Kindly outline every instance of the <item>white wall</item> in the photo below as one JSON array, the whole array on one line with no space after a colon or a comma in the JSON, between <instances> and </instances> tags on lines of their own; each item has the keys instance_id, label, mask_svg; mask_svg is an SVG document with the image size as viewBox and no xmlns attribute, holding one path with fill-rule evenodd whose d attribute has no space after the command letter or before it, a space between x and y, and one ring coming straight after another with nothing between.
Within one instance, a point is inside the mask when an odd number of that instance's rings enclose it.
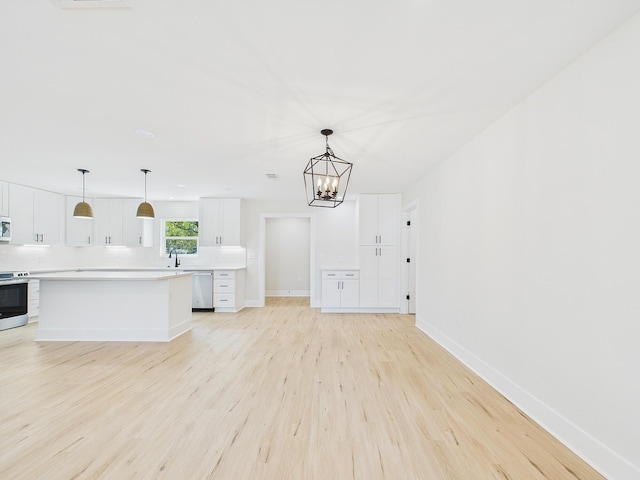
<instances>
[{"instance_id":1,"label":"white wall","mask_svg":"<svg viewBox=\"0 0 640 480\"><path fill-rule=\"evenodd\" d=\"M261 216L269 214L288 214L313 215L316 222L315 246L315 262L316 268L312 275L314 279L314 291L311 295L318 301L318 307L321 300L321 268L353 268L357 265L356 254L356 201L346 201L336 208L322 208L310 207L302 200L298 202L271 200L245 200L243 204L244 212L247 254L246 285L246 297L248 305L256 306L261 304L260 291L260 270L259 265L260 257L260 230Z\"/></svg>"},{"instance_id":2,"label":"white wall","mask_svg":"<svg viewBox=\"0 0 640 480\"><path fill-rule=\"evenodd\" d=\"M417 325L454 353L610 479L640 479L640 121L640 16L636 16L427 176L406 195L405 200L418 198L420 207L420 251Z\"/></svg>"},{"instance_id":3,"label":"white wall","mask_svg":"<svg viewBox=\"0 0 640 480\"><path fill-rule=\"evenodd\" d=\"M265 283L266 295L281 296L291 295L298 296L308 296L310 292L310 219L302 217L292 218L266 218L266 261Z\"/></svg>"},{"instance_id":4,"label":"white wall","mask_svg":"<svg viewBox=\"0 0 640 480\"><path fill-rule=\"evenodd\" d=\"M154 221L154 242L156 246L152 248L130 247L103 247L99 246L73 247L56 246L52 247L36 246L23 246L7 244L0 244L0 271L8 271L83 268L162 268L174 265L173 260L162 254L158 243L162 219L197 219L199 214L199 201L179 202L153 202L156 217ZM210 267L223 267L236 266L245 262L245 250L222 249L215 247L201 247L197 258L180 257L181 267L197 266Z\"/></svg>"}]
</instances>

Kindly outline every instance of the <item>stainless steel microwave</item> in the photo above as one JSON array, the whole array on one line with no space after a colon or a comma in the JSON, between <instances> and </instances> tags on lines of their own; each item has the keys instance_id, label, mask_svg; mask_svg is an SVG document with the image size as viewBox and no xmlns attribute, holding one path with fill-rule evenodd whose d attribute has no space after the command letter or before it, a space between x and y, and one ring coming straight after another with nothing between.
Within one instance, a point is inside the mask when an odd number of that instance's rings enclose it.
<instances>
[{"instance_id":1,"label":"stainless steel microwave","mask_svg":"<svg viewBox=\"0 0 640 480\"><path fill-rule=\"evenodd\" d=\"M11 219L8 217L0 217L0 242L7 242L11 241Z\"/></svg>"}]
</instances>

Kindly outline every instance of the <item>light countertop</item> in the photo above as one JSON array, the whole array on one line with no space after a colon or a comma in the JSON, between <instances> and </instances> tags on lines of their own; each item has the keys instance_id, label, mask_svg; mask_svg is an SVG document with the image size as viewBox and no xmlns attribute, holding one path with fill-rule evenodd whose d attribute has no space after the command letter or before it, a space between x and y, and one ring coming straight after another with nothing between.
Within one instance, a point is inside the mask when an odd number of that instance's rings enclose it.
<instances>
[{"instance_id":1,"label":"light countertop","mask_svg":"<svg viewBox=\"0 0 640 480\"><path fill-rule=\"evenodd\" d=\"M42 269L31 270L29 278L36 278L42 275L55 273L76 272L168 272L179 272L224 271L232 271L243 270L247 267L222 267L200 266L181 266L177 268L173 267L134 267L130 268L120 267L106 267L84 268L74 268Z\"/></svg>"},{"instance_id":2,"label":"light countertop","mask_svg":"<svg viewBox=\"0 0 640 480\"><path fill-rule=\"evenodd\" d=\"M169 280L181 276L190 276L193 272L185 272L180 270L166 271L104 271L93 270L89 271L66 271L51 273L46 273L32 274L29 278L40 280L73 281L83 280L104 281L125 281L137 280L141 281L158 280Z\"/></svg>"}]
</instances>

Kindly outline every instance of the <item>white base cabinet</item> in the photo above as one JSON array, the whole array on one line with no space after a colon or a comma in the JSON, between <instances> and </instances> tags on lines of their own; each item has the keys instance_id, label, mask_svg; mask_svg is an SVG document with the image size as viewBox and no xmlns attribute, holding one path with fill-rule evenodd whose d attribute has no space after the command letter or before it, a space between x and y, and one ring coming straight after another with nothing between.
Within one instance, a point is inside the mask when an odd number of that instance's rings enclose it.
<instances>
[{"instance_id":1,"label":"white base cabinet","mask_svg":"<svg viewBox=\"0 0 640 480\"><path fill-rule=\"evenodd\" d=\"M234 313L240 311L245 305L245 289L244 270L215 270L213 277L213 295L214 311L219 312Z\"/></svg>"},{"instance_id":2,"label":"white base cabinet","mask_svg":"<svg viewBox=\"0 0 640 480\"><path fill-rule=\"evenodd\" d=\"M322 312L356 311L360 305L359 298L360 291L359 280L359 272L356 270L322 270Z\"/></svg>"}]
</instances>

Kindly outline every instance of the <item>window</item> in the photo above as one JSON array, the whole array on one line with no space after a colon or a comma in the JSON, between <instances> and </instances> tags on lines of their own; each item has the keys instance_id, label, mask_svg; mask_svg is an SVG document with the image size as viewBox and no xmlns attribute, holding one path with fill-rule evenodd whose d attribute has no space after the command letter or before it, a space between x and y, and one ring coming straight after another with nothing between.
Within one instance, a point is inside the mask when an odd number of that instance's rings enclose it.
<instances>
[{"instance_id":1,"label":"window","mask_svg":"<svg viewBox=\"0 0 640 480\"><path fill-rule=\"evenodd\" d=\"M163 228L165 254L169 254L174 248L177 253L184 255L197 255L198 251L198 221L182 220L178 221L174 220L164 220L164 230Z\"/></svg>"}]
</instances>

